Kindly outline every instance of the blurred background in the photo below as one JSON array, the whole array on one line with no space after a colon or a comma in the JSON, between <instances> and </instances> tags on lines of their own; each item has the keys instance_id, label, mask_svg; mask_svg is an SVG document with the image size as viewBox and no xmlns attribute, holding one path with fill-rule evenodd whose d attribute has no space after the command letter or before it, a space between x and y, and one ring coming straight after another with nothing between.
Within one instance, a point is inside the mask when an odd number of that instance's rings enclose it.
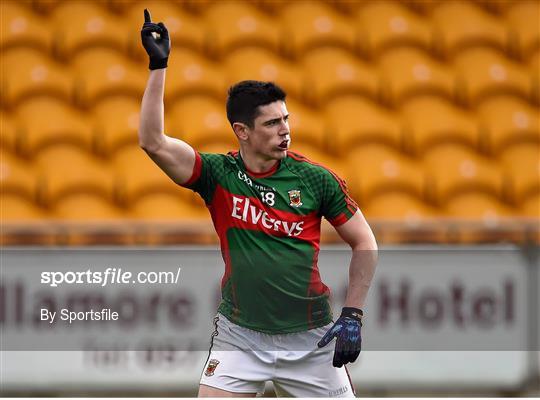
<instances>
[{"instance_id":1,"label":"blurred background","mask_svg":"<svg viewBox=\"0 0 540 400\"><path fill-rule=\"evenodd\" d=\"M0 114L1 122L0 185L1 246L109 246L217 245L217 239L202 200L189 191L180 189L156 167L138 145L139 108L148 75L147 56L139 41L144 8L151 10L153 21L164 21L172 40L165 94L165 133L184 140L200 151L227 152L238 147L225 115L226 88L242 79L274 80L287 91L293 149L331 168L343 178L373 228L380 245L457 245L462 246L507 245L522 250L536 268L540 231L540 1L528 0L434 0L222 1L218 0L136 1L1 0ZM538 381L538 361L513 390L519 394L527 393ZM340 243L334 231L323 224L323 245Z\"/></svg>"}]
</instances>

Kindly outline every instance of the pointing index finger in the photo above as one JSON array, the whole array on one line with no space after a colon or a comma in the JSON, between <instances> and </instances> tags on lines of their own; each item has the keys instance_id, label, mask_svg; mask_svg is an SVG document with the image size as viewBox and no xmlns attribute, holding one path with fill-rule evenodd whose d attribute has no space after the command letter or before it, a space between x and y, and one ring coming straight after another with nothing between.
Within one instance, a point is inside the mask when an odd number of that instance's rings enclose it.
<instances>
[{"instance_id":1,"label":"pointing index finger","mask_svg":"<svg viewBox=\"0 0 540 400\"><path fill-rule=\"evenodd\" d=\"M145 23L151 23L151 16L149 11L147 10L149 9L144 9L144 13Z\"/></svg>"}]
</instances>

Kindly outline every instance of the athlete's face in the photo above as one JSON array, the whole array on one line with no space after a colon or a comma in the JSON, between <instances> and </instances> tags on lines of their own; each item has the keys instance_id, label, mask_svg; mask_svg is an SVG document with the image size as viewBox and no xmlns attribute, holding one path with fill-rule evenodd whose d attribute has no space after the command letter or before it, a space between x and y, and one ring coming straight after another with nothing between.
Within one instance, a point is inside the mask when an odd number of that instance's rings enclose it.
<instances>
[{"instance_id":1,"label":"athlete's face","mask_svg":"<svg viewBox=\"0 0 540 400\"><path fill-rule=\"evenodd\" d=\"M286 153L290 145L290 135L288 117L289 117L285 102L281 101L277 101L272 103L259 107L259 115L255 118L253 129L246 127L245 136L245 142L249 150L265 160L278 160L286 157Z\"/></svg>"}]
</instances>

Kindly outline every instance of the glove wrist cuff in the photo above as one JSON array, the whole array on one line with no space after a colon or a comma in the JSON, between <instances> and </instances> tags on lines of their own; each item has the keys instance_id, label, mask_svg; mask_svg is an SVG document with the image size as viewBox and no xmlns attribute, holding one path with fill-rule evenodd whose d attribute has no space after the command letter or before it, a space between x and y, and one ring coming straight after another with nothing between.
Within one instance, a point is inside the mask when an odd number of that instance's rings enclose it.
<instances>
[{"instance_id":1,"label":"glove wrist cuff","mask_svg":"<svg viewBox=\"0 0 540 400\"><path fill-rule=\"evenodd\" d=\"M361 309L352 307L343 307L342 310L341 317L349 317L354 319L358 321L361 321L363 316L363 312Z\"/></svg>"},{"instance_id":2,"label":"glove wrist cuff","mask_svg":"<svg viewBox=\"0 0 540 400\"><path fill-rule=\"evenodd\" d=\"M168 56L167 58L159 59L158 60L154 59L151 58L149 64L149 69L152 70L158 69L162 69L167 67L168 60Z\"/></svg>"}]
</instances>

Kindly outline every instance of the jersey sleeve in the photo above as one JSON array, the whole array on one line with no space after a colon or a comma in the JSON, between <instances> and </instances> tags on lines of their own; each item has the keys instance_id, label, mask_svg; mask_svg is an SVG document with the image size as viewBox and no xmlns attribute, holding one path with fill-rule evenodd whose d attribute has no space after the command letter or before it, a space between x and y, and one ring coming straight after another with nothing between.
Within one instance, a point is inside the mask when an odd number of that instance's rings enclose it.
<instances>
[{"instance_id":1,"label":"jersey sleeve","mask_svg":"<svg viewBox=\"0 0 540 400\"><path fill-rule=\"evenodd\" d=\"M345 181L330 171L326 170L323 175L323 182L322 215L334 226L338 226L346 222L355 214L358 209L358 205L356 203L351 197L348 191Z\"/></svg>"},{"instance_id":2,"label":"jersey sleeve","mask_svg":"<svg viewBox=\"0 0 540 400\"><path fill-rule=\"evenodd\" d=\"M216 187L218 178L222 174L218 173L223 169L223 161L226 156L221 154L205 153L194 152L196 157L193 172L189 180L182 185L187 188L192 190L197 193L202 197L206 204L210 204Z\"/></svg>"}]
</instances>

